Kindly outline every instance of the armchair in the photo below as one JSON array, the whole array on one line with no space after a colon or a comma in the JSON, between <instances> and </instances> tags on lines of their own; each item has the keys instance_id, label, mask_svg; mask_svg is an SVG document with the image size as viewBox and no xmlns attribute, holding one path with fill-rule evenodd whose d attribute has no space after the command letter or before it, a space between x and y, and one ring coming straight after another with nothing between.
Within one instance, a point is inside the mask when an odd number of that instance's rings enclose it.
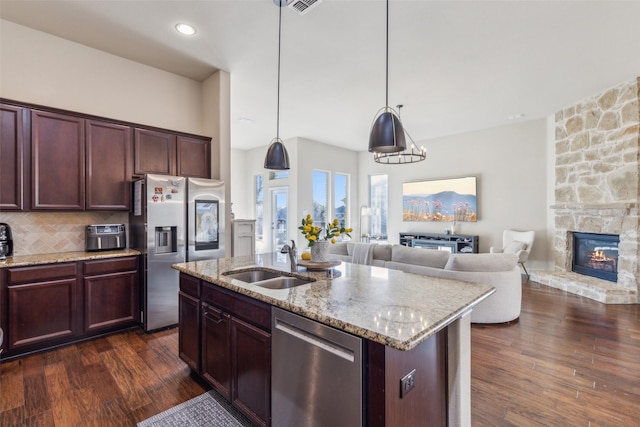
<instances>
[{"instance_id":1,"label":"armchair","mask_svg":"<svg viewBox=\"0 0 640 427\"><path fill-rule=\"evenodd\" d=\"M526 231L504 230L503 235L503 244L502 248L490 247L490 253L515 253L518 257L518 261L522 267L528 279L529 278L529 274L525 266L525 264L530 254L535 238L535 231Z\"/></svg>"}]
</instances>

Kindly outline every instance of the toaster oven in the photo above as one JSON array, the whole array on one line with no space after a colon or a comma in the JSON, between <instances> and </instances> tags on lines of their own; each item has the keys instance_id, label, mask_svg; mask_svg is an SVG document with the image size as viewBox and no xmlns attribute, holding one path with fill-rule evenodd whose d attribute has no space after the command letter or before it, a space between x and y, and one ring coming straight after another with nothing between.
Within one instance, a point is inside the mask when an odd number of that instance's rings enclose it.
<instances>
[{"instance_id":1,"label":"toaster oven","mask_svg":"<svg viewBox=\"0 0 640 427\"><path fill-rule=\"evenodd\" d=\"M126 233L124 224L95 224L86 226L86 251L116 250L126 248Z\"/></svg>"}]
</instances>

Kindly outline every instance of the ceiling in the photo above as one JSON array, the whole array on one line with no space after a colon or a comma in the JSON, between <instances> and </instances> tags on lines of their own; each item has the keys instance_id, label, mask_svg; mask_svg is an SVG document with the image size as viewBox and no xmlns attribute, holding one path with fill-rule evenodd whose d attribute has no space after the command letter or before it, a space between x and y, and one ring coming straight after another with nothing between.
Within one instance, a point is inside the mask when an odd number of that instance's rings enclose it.
<instances>
[{"instance_id":1,"label":"ceiling","mask_svg":"<svg viewBox=\"0 0 640 427\"><path fill-rule=\"evenodd\" d=\"M640 1L463 1L391 0L389 21L389 105L403 104L402 121L414 140L418 141L514 123L507 117L524 114L523 120L541 119L568 105L640 75ZM0 0L1 18L199 81L221 68L231 73L231 147L245 149L267 145L276 135L278 10L272 0L78 1ZM288 8L283 9L280 114L280 138L302 137L359 151L367 149L369 131L376 112L385 105L385 2L381 0L324 0L303 16ZM180 36L173 28L177 22L186 22L198 28L195 37Z\"/></svg>"}]
</instances>

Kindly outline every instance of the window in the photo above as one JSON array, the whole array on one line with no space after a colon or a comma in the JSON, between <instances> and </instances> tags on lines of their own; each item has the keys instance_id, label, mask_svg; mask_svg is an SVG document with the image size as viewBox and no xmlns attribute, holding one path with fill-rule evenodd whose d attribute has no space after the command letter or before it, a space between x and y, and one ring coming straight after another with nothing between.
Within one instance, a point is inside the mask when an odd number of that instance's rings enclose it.
<instances>
[{"instance_id":1,"label":"window","mask_svg":"<svg viewBox=\"0 0 640 427\"><path fill-rule=\"evenodd\" d=\"M328 205L329 200L328 197L328 189L329 173L324 171L313 171L313 211L312 216L315 226L324 227L327 221Z\"/></svg>"},{"instance_id":2,"label":"window","mask_svg":"<svg viewBox=\"0 0 640 427\"><path fill-rule=\"evenodd\" d=\"M349 176L345 174L337 173L334 175L333 190L333 218L337 219L342 227L348 228L349 226L347 222L349 218L348 204L349 196Z\"/></svg>"},{"instance_id":3,"label":"window","mask_svg":"<svg viewBox=\"0 0 640 427\"><path fill-rule=\"evenodd\" d=\"M254 195L255 207L256 229L256 241L263 241L263 209L264 203L263 182L263 178L261 174L256 174L258 175L254 175Z\"/></svg>"},{"instance_id":4,"label":"window","mask_svg":"<svg viewBox=\"0 0 640 427\"><path fill-rule=\"evenodd\" d=\"M282 179L288 178L289 171L288 170L284 170L282 171L274 171L270 172L270 178L271 180Z\"/></svg>"},{"instance_id":5,"label":"window","mask_svg":"<svg viewBox=\"0 0 640 427\"><path fill-rule=\"evenodd\" d=\"M372 237L385 240L387 239L387 227L388 195L388 175L371 175L369 178L370 200L371 212L371 220L370 224Z\"/></svg>"}]
</instances>

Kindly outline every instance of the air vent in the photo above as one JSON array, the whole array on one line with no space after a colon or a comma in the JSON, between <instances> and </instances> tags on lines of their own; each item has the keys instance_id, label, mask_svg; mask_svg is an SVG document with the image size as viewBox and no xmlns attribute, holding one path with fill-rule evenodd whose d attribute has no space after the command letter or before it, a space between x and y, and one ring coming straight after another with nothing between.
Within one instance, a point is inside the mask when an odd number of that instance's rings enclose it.
<instances>
[{"instance_id":1,"label":"air vent","mask_svg":"<svg viewBox=\"0 0 640 427\"><path fill-rule=\"evenodd\" d=\"M293 0L288 5L288 7L296 11L299 15L303 15L310 11L310 10L314 8L322 2L322 0Z\"/></svg>"}]
</instances>

